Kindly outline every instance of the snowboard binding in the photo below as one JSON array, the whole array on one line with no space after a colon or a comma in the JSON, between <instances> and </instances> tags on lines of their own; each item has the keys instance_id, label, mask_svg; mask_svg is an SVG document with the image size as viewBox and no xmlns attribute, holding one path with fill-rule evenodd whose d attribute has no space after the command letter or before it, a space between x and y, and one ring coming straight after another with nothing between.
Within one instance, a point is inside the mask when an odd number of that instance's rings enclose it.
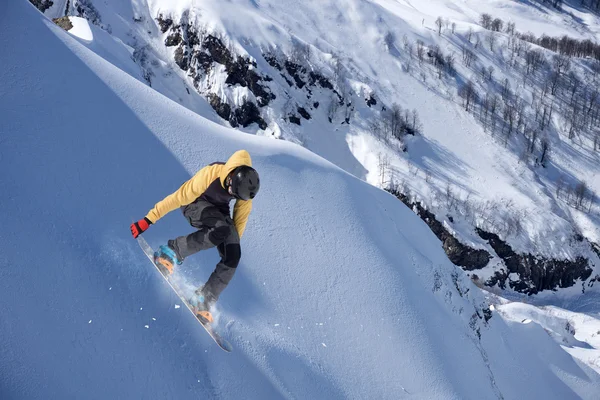
<instances>
[{"instance_id":1,"label":"snowboard binding","mask_svg":"<svg viewBox=\"0 0 600 400\"><path fill-rule=\"evenodd\" d=\"M171 275L174 271L175 264L180 265L181 263L178 259L173 249L166 245L162 245L154 254L154 261L156 265L159 269L163 275L167 276Z\"/></svg>"},{"instance_id":2,"label":"snowboard binding","mask_svg":"<svg viewBox=\"0 0 600 400\"><path fill-rule=\"evenodd\" d=\"M207 302L205 297L201 291L196 291L196 296L195 296L188 300L189 304L192 306L193 310L200 322L204 324L208 324L213 323L214 319L211 312L210 313L211 303Z\"/></svg>"}]
</instances>

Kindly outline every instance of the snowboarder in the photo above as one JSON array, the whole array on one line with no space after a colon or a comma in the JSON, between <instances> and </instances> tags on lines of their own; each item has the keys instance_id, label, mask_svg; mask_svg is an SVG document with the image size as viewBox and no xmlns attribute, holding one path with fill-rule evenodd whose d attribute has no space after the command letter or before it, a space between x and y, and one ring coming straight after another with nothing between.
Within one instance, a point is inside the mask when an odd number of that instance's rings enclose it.
<instances>
[{"instance_id":1,"label":"snowboarder","mask_svg":"<svg viewBox=\"0 0 600 400\"><path fill-rule=\"evenodd\" d=\"M144 218L130 225L132 236L136 238L165 215L179 207L188 221L198 231L168 241L167 245L161 245L154 255L155 263L167 274L173 273L174 265L181 265L185 258L197 252L214 247L218 249L221 259L206 283L195 291L196 297L189 301L208 322L212 321L210 310L231 280L237 268L241 255L240 239L243 235L252 206L252 200L256 195L260 186L259 174L252 168L251 158L247 151L241 150L234 153L226 163L216 162L204 167L176 191L159 202L155 206ZM229 204L232 199L236 199L232 219Z\"/></svg>"}]
</instances>

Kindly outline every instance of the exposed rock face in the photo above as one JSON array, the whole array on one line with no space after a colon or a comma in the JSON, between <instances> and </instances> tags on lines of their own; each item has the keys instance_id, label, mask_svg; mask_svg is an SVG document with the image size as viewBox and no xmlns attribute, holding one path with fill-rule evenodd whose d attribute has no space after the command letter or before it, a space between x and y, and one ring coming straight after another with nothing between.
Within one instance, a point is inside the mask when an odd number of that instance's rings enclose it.
<instances>
[{"instance_id":1,"label":"exposed rock face","mask_svg":"<svg viewBox=\"0 0 600 400\"><path fill-rule=\"evenodd\" d=\"M253 123L257 123L260 129L266 129L267 125L265 121L261 118L259 108L252 102L245 102L243 105L235 110L232 119L230 119L230 123L234 126L240 125L246 127Z\"/></svg>"},{"instance_id":2,"label":"exposed rock face","mask_svg":"<svg viewBox=\"0 0 600 400\"><path fill-rule=\"evenodd\" d=\"M412 202L403 194L394 190L388 190L409 207L414 210L430 228L435 235L442 241L442 246L451 262L469 271L484 268L492 257L487 251L480 249L473 249L459 242L436 218L434 214L427 210L418 202Z\"/></svg>"},{"instance_id":3,"label":"exposed rock face","mask_svg":"<svg viewBox=\"0 0 600 400\"><path fill-rule=\"evenodd\" d=\"M369 98L366 100L366 104L370 107L377 104L377 102L373 95L371 94Z\"/></svg>"},{"instance_id":4,"label":"exposed rock face","mask_svg":"<svg viewBox=\"0 0 600 400\"><path fill-rule=\"evenodd\" d=\"M161 14L159 14L159 15L156 19L158 23L162 33L166 33L169 28L173 25L173 20L170 18L166 18Z\"/></svg>"},{"instance_id":5,"label":"exposed rock face","mask_svg":"<svg viewBox=\"0 0 600 400\"><path fill-rule=\"evenodd\" d=\"M521 254L514 252L510 245L500 239L497 234L486 232L477 228L477 232L481 238L487 241L507 267L507 272L497 271L494 276L485 283L491 287L497 283L501 288L505 289L507 280L510 287L516 291L529 294L534 294L544 290L552 290L574 286L576 279L586 280L591 276L592 270L587 259L583 257L577 257L574 261L550 259L542 257L536 257L530 254ZM519 280L514 281L508 279L508 275L512 273L518 274Z\"/></svg>"},{"instance_id":6,"label":"exposed rock face","mask_svg":"<svg viewBox=\"0 0 600 400\"><path fill-rule=\"evenodd\" d=\"M307 86L313 87L317 85L323 88L333 91L341 98L341 96L335 91L333 86L329 80L326 77L315 71L308 72L305 67L288 60L280 62L274 54L265 54L264 57L269 65L281 72L281 76L285 79L289 86L295 86L301 89Z\"/></svg>"},{"instance_id":7,"label":"exposed rock face","mask_svg":"<svg viewBox=\"0 0 600 400\"><path fill-rule=\"evenodd\" d=\"M67 16L62 17L53 19L53 22L57 25L64 29L64 30L68 31L73 28L73 26L70 20Z\"/></svg>"},{"instance_id":8,"label":"exposed rock face","mask_svg":"<svg viewBox=\"0 0 600 400\"><path fill-rule=\"evenodd\" d=\"M294 115L292 115L288 117L289 122L297 125L301 125L301 121L300 118Z\"/></svg>"},{"instance_id":9,"label":"exposed rock face","mask_svg":"<svg viewBox=\"0 0 600 400\"><path fill-rule=\"evenodd\" d=\"M165 40L165 45L168 47L176 46L180 44L182 40L181 34L179 32L175 32L167 37Z\"/></svg>"},{"instance_id":10,"label":"exposed rock face","mask_svg":"<svg viewBox=\"0 0 600 400\"><path fill-rule=\"evenodd\" d=\"M550 259L529 254L520 254L515 252L510 245L500 239L497 234L486 232L477 228L478 235L489 243L498 257L502 259L508 270L495 271L494 276L485 282L485 286L494 286L498 284L500 288L506 289L508 280L508 287L521 293L534 294L544 290L552 290L574 286L578 278L584 281L590 278L593 271L585 257L577 257L574 261ZM403 194L393 190L388 190L419 215L425 221L432 231L442 242L442 246L451 262L469 271L480 269L486 266L492 256L487 251L479 249L473 249L461 243L445 229L443 225L436 219L435 215L427 210L419 202L412 202ZM519 280L508 279L511 273L518 274ZM594 280L590 280L587 286L592 286ZM600 248L596 249L600 254Z\"/></svg>"},{"instance_id":11,"label":"exposed rock face","mask_svg":"<svg viewBox=\"0 0 600 400\"><path fill-rule=\"evenodd\" d=\"M31 3L43 13L48 9L54 4L53 1L49 0L30 0Z\"/></svg>"},{"instance_id":12,"label":"exposed rock face","mask_svg":"<svg viewBox=\"0 0 600 400\"><path fill-rule=\"evenodd\" d=\"M298 112L304 119L309 120L311 119L311 115L302 107L298 107L297 110Z\"/></svg>"},{"instance_id":13,"label":"exposed rock face","mask_svg":"<svg viewBox=\"0 0 600 400\"><path fill-rule=\"evenodd\" d=\"M209 94L208 99L209 103L212 107L217 113L220 117L226 120L229 120L231 115L231 107L226 103L222 102L218 96L214 94Z\"/></svg>"},{"instance_id":14,"label":"exposed rock face","mask_svg":"<svg viewBox=\"0 0 600 400\"><path fill-rule=\"evenodd\" d=\"M187 51L184 50L183 46L180 46L175 50L174 57L176 63L182 70L187 71L189 67L188 55Z\"/></svg>"},{"instance_id":15,"label":"exposed rock face","mask_svg":"<svg viewBox=\"0 0 600 400\"><path fill-rule=\"evenodd\" d=\"M157 21L163 33L170 32L165 41L166 46L178 46L174 53L174 58L177 65L191 76L198 91L203 77L210 74L216 64L224 65L227 75L225 83L232 86L239 85L243 87L247 87L254 96L257 104L248 100L241 106L236 108L224 101L216 95L208 95L209 102L218 115L229 121L233 127L242 126L246 127L254 122L262 129L266 129L267 125L261 116L258 106L263 107L276 97L265 83L272 79L259 74L256 70L256 63L247 58L234 55L218 37L208 34L204 31L200 32L191 24L185 23L176 24L170 19L159 15Z\"/></svg>"}]
</instances>

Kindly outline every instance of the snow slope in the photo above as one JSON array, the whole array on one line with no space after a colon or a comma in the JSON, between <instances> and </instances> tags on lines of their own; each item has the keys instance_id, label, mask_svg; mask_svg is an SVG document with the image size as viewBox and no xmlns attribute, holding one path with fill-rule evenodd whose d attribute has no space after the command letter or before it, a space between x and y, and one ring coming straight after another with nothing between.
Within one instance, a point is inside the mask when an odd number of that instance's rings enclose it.
<instances>
[{"instance_id":1,"label":"snow slope","mask_svg":"<svg viewBox=\"0 0 600 400\"><path fill-rule=\"evenodd\" d=\"M327 161L291 143L243 134L216 124L176 104L110 64L49 21L24 0L0 4L0 164L1 178L0 252L0 398L8 398L372 398L392 399L405 397L450 399L595 398L600 389L600 375L562 350L541 328L505 322L496 314L485 324L485 301L468 279L450 264L432 233L415 215L392 196L353 177ZM220 325L235 347L234 354L222 353L181 307L130 236L127 225L207 163L224 158L241 147L249 150L264 182L242 243L243 257L236 277L222 297ZM154 246L191 229L175 211L144 234ZM217 256L208 251L187 260L179 273L191 282L201 283L211 271Z\"/></svg>"},{"instance_id":2,"label":"snow slope","mask_svg":"<svg viewBox=\"0 0 600 400\"><path fill-rule=\"evenodd\" d=\"M537 307L533 305L516 302L505 302L497 307L502 316L513 321L528 324L533 321L543 327L546 332L570 354L586 363L600 373L600 321L597 315L571 312L563 309L551 306Z\"/></svg>"},{"instance_id":3,"label":"snow slope","mask_svg":"<svg viewBox=\"0 0 600 400\"><path fill-rule=\"evenodd\" d=\"M569 1L561 12L535 1L430 1L350 0L309 1L277 0L215 2L198 0L123 2L89 0L102 18L102 25L113 36L145 57L136 61L153 88L192 110L217 122L228 125L211 111L202 97L213 93L235 105L253 95L246 87L226 85L224 71L216 71L201 82L199 95L188 72L182 71L173 61L174 47L165 47L164 42L169 32L162 34L155 20L159 15L173 18L176 23L181 19L223 37L228 47L255 60L259 69L275 79L270 85L278 98L261 111L270 126L264 131L253 125L243 130L261 135L281 137L302 145L348 172L377 186L382 184L381 160L388 160L389 166L383 176L385 183L396 182L415 199L421 201L440 218L451 232L465 244L495 253L474 231L475 226L496 233L517 251L562 260L585 256L596 271L600 261L587 244L574 239L579 234L593 242L600 242L600 207L596 201L589 213L574 209L556 195L557 182L563 178L570 186L584 180L595 193L600 193L600 156L590 148L591 138L566 139L564 131L565 121L557 117L547 135L552 149L548 168L535 167L521 160L525 140L518 134L507 144L500 137L492 137L473 116L464 112L457 93L461 84L469 79L474 80L481 94L496 91L503 80L508 79L513 90L529 104L533 88L523 84L517 68L508 67L506 50L489 51L484 43L487 32L477 24L482 12L516 23L517 31L595 39L600 29L599 17ZM352 89L353 116L350 125L341 124L342 117L329 124L326 110L331 98L323 91L315 90L309 102L305 97L306 93L287 86L277 70L268 65L262 54L275 49L290 57L298 43L310 46L311 53L306 62L308 67L332 78L337 61L342 65L346 82ZM380 106L394 104L418 111L423 124L423 136L407 139L408 153L375 139L369 129L369 122L380 118ZM420 39L429 47L437 45L447 54L455 54L457 75L440 80L428 62L421 68L404 47L404 35L413 45ZM467 68L460 63L461 46L466 45L465 34L471 27L481 42L473 68ZM313 117L299 126L286 121L287 113L297 104L307 108ZM434 23L438 15L456 24L456 35L445 27L439 36ZM494 67L495 84L480 83L478 77L481 67ZM478 277L488 278L504 265L495 257ZM377 110L367 107L363 100L373 92L379 101ZM510 219L520 221L520 231L512 233L505 222ZM449 206L445 196L449 187L459 205ZM573 69L584 80L585 63L580 60ZM499 34L498 50L508 35ZM322 104L318 110L310 108L316 99ZM92 25L98 36L109 34ZM113 53L124 53L117 45Z\"/></svg>"}]
</instances>

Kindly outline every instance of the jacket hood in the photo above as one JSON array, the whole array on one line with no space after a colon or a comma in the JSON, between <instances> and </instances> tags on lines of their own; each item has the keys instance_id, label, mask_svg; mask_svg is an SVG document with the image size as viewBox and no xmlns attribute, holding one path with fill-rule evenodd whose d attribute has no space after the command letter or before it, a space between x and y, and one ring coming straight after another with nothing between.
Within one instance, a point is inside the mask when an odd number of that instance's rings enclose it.
<instances>
[{"instance_id":1,"label":"jacket hood","mask_svg":"<svg viewBox=\"0 0 600 400\"><path fill-rule=\"evenodd\" d=\"M224 166L219 177L222 187L225 188L225 181L228 175L236 168L242 166L252 166L252 162L249 153L245 150L239 150L232 155L227 161Z\"/></svg>"}]
</instances>

